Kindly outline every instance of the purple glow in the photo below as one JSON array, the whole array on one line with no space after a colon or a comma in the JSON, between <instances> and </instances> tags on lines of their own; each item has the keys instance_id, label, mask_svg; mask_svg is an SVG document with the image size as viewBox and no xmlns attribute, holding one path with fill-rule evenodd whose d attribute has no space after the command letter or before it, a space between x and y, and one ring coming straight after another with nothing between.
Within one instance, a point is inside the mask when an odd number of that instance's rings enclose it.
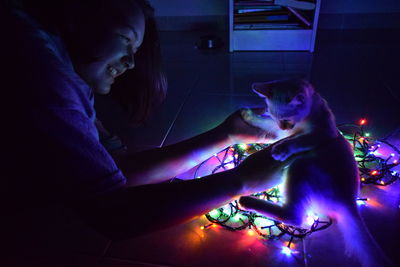
<instances>
[{"instance_id":1,"label":"purple glow","mask_svg":"<svg viewBox=\"0 0 400 267\"><path fill-rule=\"evenodd\" d=\"M288 247L287 246L283 246L281 252L282 253L286 255L286 256L290 256L292 254L292 250Z\"/></svg>"}]
</instances>

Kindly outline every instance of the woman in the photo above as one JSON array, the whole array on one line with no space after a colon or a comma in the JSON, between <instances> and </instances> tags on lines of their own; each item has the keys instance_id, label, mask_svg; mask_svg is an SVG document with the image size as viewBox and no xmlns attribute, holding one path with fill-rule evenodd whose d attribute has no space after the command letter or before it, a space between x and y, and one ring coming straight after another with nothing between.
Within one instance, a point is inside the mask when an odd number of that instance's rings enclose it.
<instances>
[{"instance_id":1,"label":"woman","mask_svg":"<svg viewBox=\"0 0 400 267\"><path fill-rule=\"evenodd\" d=\"M3 98L8 101L2 105L2 123L8 127L4 134L3 152L8 156L2 167L6 184L2 193L3 209L12 214L22 209L56 202L74 207L81 216L98 230L111 238L127 238L134 235L186 221L230 201L236 197L265 189L269 172L284 166L288 162L276 162L271 158L269 150L264 150L250 157L238 168L199 179L173 183L162 183L198 164L211 155L234 143L253 142L260 141L265 134L262 130L249 126L237 111L214 129L177 144L113 159L100 143L95 123L95 112L93 106L93 93L109 94L115 79L131 69L136 82L133 91L116 90L115 94L132 112L134 120L144 119L152 106L164 99L166 83L159 64L159 47L152 10L145 0L91 1L65 0L54 3L22 1L5 4L1 17L2 34L7 37L1 44L1 50L4 69L2 73L3 87Z\"/></svg>"}]
</instances>

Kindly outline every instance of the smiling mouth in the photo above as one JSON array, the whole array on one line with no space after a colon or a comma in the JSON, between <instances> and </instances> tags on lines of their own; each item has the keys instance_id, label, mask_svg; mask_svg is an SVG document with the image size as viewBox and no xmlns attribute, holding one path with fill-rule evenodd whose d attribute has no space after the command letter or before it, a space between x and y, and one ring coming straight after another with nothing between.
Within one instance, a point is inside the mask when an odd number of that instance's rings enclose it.
<instances>
[{"instance_id":1,"label":"smiling mouth","mask_svg":"<svg viewBox=\"0 0 400 267\"><path fill-rule=\"evenodd\" d=\"M107 65L107 72L114 78L118 76L118 70L115 68L109 65L108 67Z\"/></svg>"}]
</instances>

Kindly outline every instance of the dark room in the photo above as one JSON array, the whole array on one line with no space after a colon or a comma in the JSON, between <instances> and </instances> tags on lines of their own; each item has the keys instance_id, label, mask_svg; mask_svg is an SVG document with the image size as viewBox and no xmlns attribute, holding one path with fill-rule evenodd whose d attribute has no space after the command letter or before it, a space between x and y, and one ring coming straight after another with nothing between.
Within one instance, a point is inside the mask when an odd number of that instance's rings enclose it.
<instances>
[{"instance_id":1,"label":"dark room","mask_svg":"<svg viewBox=\"0 0 400 267\"><path fill-rule=\"evenodd\" d=\"M381 267L400 266L400 0L34 0L0 0L0 40L2 93L1 118L2 158L0 196L0 267L222 267L226 266L261 267Z\"/></svg>"}]
</instances>

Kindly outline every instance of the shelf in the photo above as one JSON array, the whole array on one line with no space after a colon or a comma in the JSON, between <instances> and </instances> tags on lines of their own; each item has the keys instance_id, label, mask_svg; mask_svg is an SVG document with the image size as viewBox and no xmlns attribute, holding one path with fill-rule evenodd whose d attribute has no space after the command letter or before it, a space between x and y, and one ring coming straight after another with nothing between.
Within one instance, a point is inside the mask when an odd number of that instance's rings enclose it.
<instances>
[{"instance_id":1,"label":"shelf","mask_svg":"<svg viewBox=\"0 0 400 267\"><path fill-rule=\"evenodd\" d=\"M289 19L285 21L259 21L254 17L249 16L249 22L239 23L237 18L235 23L235 0L229 0L229 19L230 51L308 51L313 52L315 40L320 4L320 0L316 0L316 10L303 12L292 8L288 8L284 7L280 9L276 6L282 13L287 12L290 14ZM254 4L258 1L251 1L254 5L247 5L246 8L258 8L261 4ZM300 16L305 13L308 16ZM269 13L274 14L275 10ZM236 14L236 17L243 16Z\"/></svg>"}]
</instances>

